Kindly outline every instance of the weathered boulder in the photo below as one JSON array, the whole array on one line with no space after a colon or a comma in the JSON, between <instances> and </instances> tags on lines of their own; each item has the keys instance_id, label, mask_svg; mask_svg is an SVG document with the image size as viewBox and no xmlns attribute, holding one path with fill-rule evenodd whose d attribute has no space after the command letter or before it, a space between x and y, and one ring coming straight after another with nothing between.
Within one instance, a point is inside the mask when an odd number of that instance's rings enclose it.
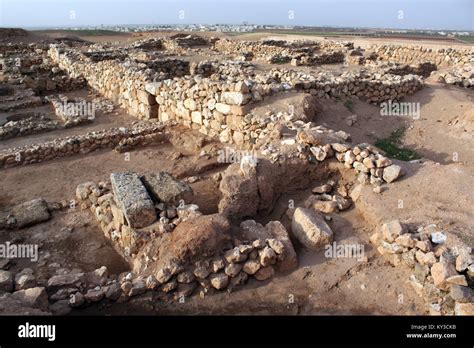
<instances>
[{"instance_id":1,"label":"weathered boulder","mask_svg":"<svg viewBox=\"0 0 474 348\"><path fill-rule=\"evenodd\" d=\"M219 203L219 212L224 215L237 219L255 215L258 209L260 200L258 192L257 176L255 171L250 175L243 175L240 171L240 164L236 163L229 166L226 170L220 183L220 190L222 194L222 198Z\"/></svg>"},{"instance_id":2,"label":"weathered boulder","mask_svg":"<svg viewBox=\"0 0 474 348\"><path fill-rule=\"evenodd\" d=\"M327 224L322 216L316 212L306 208L297 208L293 216L292 223L292 233L307 249L317 250L327 244L331 243L333 239L333 233L331 229Z\"/></svg>"},{"instance_id":3,"label":"weathered boulder","mask_svg":"<svg viewBox=\"0 0 474 348\"><path fill-rule=\"evenodd\" d=\"M142 176L142 180L151 196L155 201L178 205L182 201L186 204L192 203L193 199L193 189L187 184L177 180L167 172L160 172L158 173L146 174Z\"/></svg>"},{"instance_id":4,"label":"weathered boulder","mask_svg":"<svg viewBox=\"0 0 474 348\"><path fill-rule=\"evenodd\" d=\"M433 278L434 284L440 289L444 290L448 290L449 286L447 280L449 277L457 275L457 273L454 265L453 265L447 261L443 260L434 264L431 268L431 274Z\"/></svg>"},{"instance_id":5,"label":"weathered boulder","mask_svg":"<svg viewBox=\"0 0 474 348\"><path fill-rule=\"evenodd\" d=\"M165 233L160 235L153 239L142 248L134 259L133 268L133 272L139 274L145 271L146 275L153 274L157 279L161 283L167 282L172 276L182 271L182 265L196 262L207 258L216 256L230 241L230 224L228 220L225 216L218 214L191 217L179 223L172 233ZM152 258L157 261L148 262ZM178 265L174 267L169 267L173 264Z\"/></svg>"},{"instance_id":6,"label":"weathered boulder","mask_svg":"<svg viewBox=\"0 0 474 348\"><path fill-rule=\"evenodd\" d=\"M47 204L42 198L36 199L19 204L11 208L10 215L12 216L11 221L14 221L12 225L8 226L11 228L21 228L38 223L48 220L50 216Z\"/></svg>"},{"instance_id":7,"label":"weathered boulder","mask_svg":"<svg viewBox=\"0 0 474 348\"><path fill-rule=\"evenodd\" d=\"M48 296L46 291L44 287L36 287L17 291L12 294L12 297L22 302L26 305L46 311L48 308Z\"/></svg>"},{"instance_id":8,"label":"weathered boulder","mask_svg":"<svg viewBox=\"0 0 474 348\"><path fill-rule=\"evenodd\" d=\"M73 274L57 275L50 278L47 283L47 287L52 289L60 287L73 287L81 285L85 280L85 274L83 273L77 273Z\"/></svg>"},{"instance_id":9,"label":"weathered boulder","mask_svg":"<svg viewBox=\"0 0 474 348\"><path fill-rule=\"evenodd\" d=\"M150 225L157 220L155 208L151 199L145 187L137 174L133 172L129 172L125 173L112 173L110 177L112 187L116 201L123 212L131 228L140 228Z\"/></svg>"}]
</instances>

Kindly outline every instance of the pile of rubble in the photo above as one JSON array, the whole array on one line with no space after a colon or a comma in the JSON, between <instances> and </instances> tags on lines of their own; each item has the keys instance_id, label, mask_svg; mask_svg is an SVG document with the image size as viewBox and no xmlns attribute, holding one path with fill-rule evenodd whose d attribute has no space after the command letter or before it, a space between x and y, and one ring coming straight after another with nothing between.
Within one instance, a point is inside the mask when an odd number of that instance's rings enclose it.
<instances>
[{"instance_id":1,"label":"pile of rubble","mask_svg":"<svg viewBox=\"0 0 474 348\"><path fill-rule=\"evenodd\" d=\"M108 183L85 183L77 186L76 197L82 209L90 208L100 225L105 235L132 267L134 275L121 280L121 290L129 296L142 293L148 289L160 289L167 294L175 290L175 297L190 296L199 285L201 297L213 289L231 291L235 286L242 285L252 276L257 280L262 281L272 277L276 268L281 271L293 270L297 265L297 258L287 232L279 222L270 222L265 227L252 220L242 222L238 232L231 232L231 224L224 214L201 215L198 206L191 204L193 197L193 191L188 185L175 179L167 173L147 174L140 176L135 173L111 173L111 191Z\"/></svg>"},{"instance_id":2,"label":"pile of rubble","mask_svg":"<svg viewBox=\"0 0 474 348\"><path fill-rule=\"evenodd\" d=\"M467 88L474 88L474 64L470 64L472 65L467 65L463 67L452 69L452 70L440 73L439 77L439 81L448 84L452 85L456 85Z\"/></svg>"},{"instance_id":3,"label":"pile of rubble","mask_svg":"<svg viewBox=\"0 0 474 348\"><path fill-rule=\"evenodd\" d=\"M358 172L357 181L364 184L371 184L379 186L385 182L391 183L403 175L403 170L399 165L393 164L391 160L383 155L374 146L365 143L352 147L346 143L333 142L341 139L333 133L324 132L318 127L299 132L298 141L307 147L298 149L302 152L307 151L310 160L321 162L326 159L334 156L339 162L343 162L345 167L350 169L354 169Z\"/></svg>"},{"instance_id":4,"label":"pile of rubble","mask_svg":"<svg viewBox=\"0 0 474 348\"><path fill-rule=\"evenodd\" d=\"M425 227L415 228L402 224L397 219L383 224L381 228L370 237L370 241L377 247L378 252L384 256L392 265L397 266L403 264L414 270L408 281L419 296L423 297L429 306L431 315L474 315L474 290L472 286L474 282L474 266L471 256L471 248L447 247L446 242L447 236L434 225L430 225Z\"/></svg>"}]
</instances>

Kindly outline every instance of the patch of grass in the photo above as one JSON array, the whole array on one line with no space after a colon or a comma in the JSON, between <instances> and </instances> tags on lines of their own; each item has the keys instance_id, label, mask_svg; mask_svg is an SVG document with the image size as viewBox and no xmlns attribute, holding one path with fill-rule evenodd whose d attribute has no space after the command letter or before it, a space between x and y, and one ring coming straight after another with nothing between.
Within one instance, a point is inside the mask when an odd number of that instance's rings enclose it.
<instances>
[{"instance_id":1,"label":"patch of grass","mask_svg":"<svg viewBox=\"0 0 474 348\"><path fill-rule=\"evenodd\" d=\"M402 140L404 136L406 131L406 127L402 127L393 131L388 137L384 138L376 138L375 146L386 152L388 157L404 161L409 161L421 158L421 156L414 150L407 148L401 146Z\"/></svg>"},{"instance_id":2,"label":"patch of grass","mask_svg":"<svg viewBox=\"0 0 474 348\"><path fill-rule=\"evenodd\" d=\"M349 99L347 99L344 103L344 105L349 111L354 112L354 108L353 101Z\"/></svg>"}]
</instances>

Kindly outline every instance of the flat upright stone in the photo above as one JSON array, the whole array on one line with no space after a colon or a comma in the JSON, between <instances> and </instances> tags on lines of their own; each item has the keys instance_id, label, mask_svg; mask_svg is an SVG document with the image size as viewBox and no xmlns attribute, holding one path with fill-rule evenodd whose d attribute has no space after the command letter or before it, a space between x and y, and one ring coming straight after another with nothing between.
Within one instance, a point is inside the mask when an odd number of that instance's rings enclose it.
<instances>
[{"instance_id":1,"label":"flat upright stone","mask_svg":"<svg viewBox=\"0 0 474 348\"><path fill-rule=\"evenodd\" d=\"M142 181L154 200L161 202L178 205L182 199L186 205L192 202L194 196L192 188L187 184L177 180L167 172L160 172L158 173L147 174L142 177Z\"/></svg>"},{"instance_id":2,"label":"flat upright stone","mask_svg":"<svg viewBox=\"0 0 474 348\"><path fill-rule=\"evenodd\" d=\"M126 173L112 173L110 177L112 187L115 197L117 203L122 210L127 221L132 228L141 228L150 225L157 220L157 217L154 205L145 187L137 174L133 172L128 172Z\"/></svg>"}]
</instances>

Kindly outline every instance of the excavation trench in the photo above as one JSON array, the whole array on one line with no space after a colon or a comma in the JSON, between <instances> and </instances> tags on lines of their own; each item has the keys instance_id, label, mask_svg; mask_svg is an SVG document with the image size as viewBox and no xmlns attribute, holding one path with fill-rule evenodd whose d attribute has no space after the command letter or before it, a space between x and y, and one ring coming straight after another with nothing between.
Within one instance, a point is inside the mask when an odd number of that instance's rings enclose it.
<instances>
[{"instance_id":1,"label":"excavation trench","mask_svg":"<svg viewBox=\"0 0 474 348\"><path fill-rule=\"evenodd\" d=\"M89 307L76 312L76 314L104 313L111 314L210 314L214 313L237 314L278 314L283 315L308 314L385 314L403 312L409 314L413 313L415 308L423 306L400 279L407 278L409 273L402 269L394 269L378 255L368 240L375 227L373 221L367 221L355 202L349 209L333 214L325 214L334 233L334 245L363 245L363 254L350 257L331 257L326 254L327 248L316 251L307 250L290 234L294 246L298 256L299 267L289 272L277 272L274 278L262 282L251 279L243 286L234 289L230 292L216 292L209 296L202 298L196 294L187 298L184 302L164 300L162 296L154 292L133 298L125 303ZM322 162L317 165L297 161L275 165L263 160L258 163L256 172L264 176L266 180L260 180L255 214L244 215L249 212L249 192L239 191L244 193L242 203L235 195L230 210L236 214L230 217L232 222L231 235L235 238L245 238L238 226L243 222L252 219L263 225L273 221L280 221L287 230L291 231L291 209L304 205L313 194L311 191L313 187L332 181L334 185L333 192L350 192L354 188L355 174L336 161L330 160ZM221 206L226 194L215 190L211 200L216 202L220 199L218 210L229 210L229 206ZM223 174L223 180L241 165L232 163ZM397 300L400 293L404 293L410 304L400 305ZM353 294L354 286L358 286L362 294ZM386 294L378 290L387 286L390 290ZM369 293L376 290L376 294Z\"/></svg>"}]
</instances>

